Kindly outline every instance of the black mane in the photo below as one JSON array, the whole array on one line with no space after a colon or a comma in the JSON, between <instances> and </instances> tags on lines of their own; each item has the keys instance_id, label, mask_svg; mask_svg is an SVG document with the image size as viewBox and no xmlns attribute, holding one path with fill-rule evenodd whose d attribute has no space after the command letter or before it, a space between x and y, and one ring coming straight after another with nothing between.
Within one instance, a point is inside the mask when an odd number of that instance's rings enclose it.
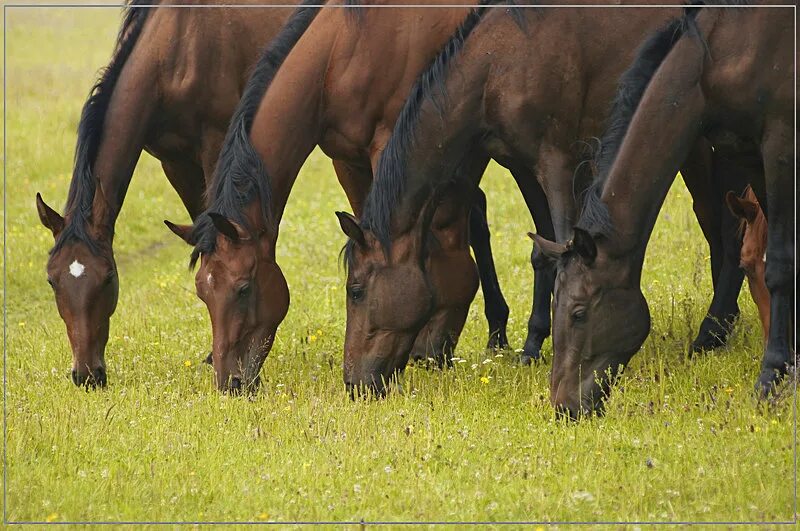
<instances>
[{"instance_id":1,"label":"black mane","mask_svg":"<svg viewBox=\"0 0 800 531\"><path fill-rule=\"evenodd\" d=\"M448 72L453 60L463 48L468 37L479 24L487 12L487 7L498 5L514 5L514 0L482 0L479 5L468 14L428 67L418 78L399 116L390 139L381 155L371 189L365 202L364 210L360 224L363 229L372 231L384 248L389 249L390 227L394 211L404 190L407 178L406 163L407 153L413 146L420 110L426 100L430 101L440 113L446 100L445 84ZM509 13L513 16L518 25L523 26L522 18L517 9L509 9ZM343 252L347 263L352 256L352 245L348 244Z\"/></svg>"},{"instance_id":2,"label":"black mane","mask_svg":"<svg viewBox=\"0 0 800 531\"><path fill-rule=\"evenodd\" d=\"M695 22L696 15L702 7L702 2L685 7L683 17L672 20L664 27L650 35L639 48L631 66L621 75L616 93L612 102L606 129L599 143L599 147L595 155L594 166L596 173L592 183L585 191L583 208L576 226L595 236L609 237L615 232L606 204L602 202L601 195L606 180L639 104L652 78L679 39L686 35L690 35L702 39ZM742 0L724 0L713 4L724 4L734 6L748 4Z\"/></svg>"},{"instance_id":3,"label":"black mane","mask_svg":"<svg viewBox=\"0 0 800 531\"><path fill-rule=\"evenodd\" d=\"M78 127L78 135L74 159L74 167L66 205L64 211L67 218L67 223L56 239L51 254L57 251L68 242L77 241L84 243L94 253L98 253L98 245L87 232L87 225L90 219L97 183L93 173L93 166L100 146L104 122L113 91L124 66L134 47L143 28L151 7L139 7L155 4L150 0L131 0L124 10L123 21L118 35L114 53L110 62L99 74L99 78L90 90L88 98L83 107Z\"/></svg>"},{"instance_id":4,"label":"black mane","mask_svg":"<svg viewBox=\"0 0 800 531\"><path fill-rule=\"evenodd\" d=\"M257 197L260 202L263 219L267 227L272 227L274 222L270 211L271 195L270 179L260 157L253 147L249 137L250 130L261 101L276 73L294 46L315 18L320 9L320 0L304 0L294 12L278 34L262 53L246 86L243 95L231 120L218 160L213 181L207 190L208 206L206 213L197 218L192 231L191 240L195 245L190 261L190 267L194 267L201 254L214 252L216 245L217 231L207 213L211 212L225 216L245 227L249 226L242 209Z\"/></svg>"}]
</instances>

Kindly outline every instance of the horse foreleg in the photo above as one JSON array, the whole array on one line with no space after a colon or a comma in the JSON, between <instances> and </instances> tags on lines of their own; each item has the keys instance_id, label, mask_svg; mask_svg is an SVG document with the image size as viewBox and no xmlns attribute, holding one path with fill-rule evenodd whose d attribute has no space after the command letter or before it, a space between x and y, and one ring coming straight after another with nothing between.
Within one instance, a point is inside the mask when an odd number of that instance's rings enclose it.
<instances>
[{"instance_id":1,"label":"horse foreleg","mask_svg":"<svg viewBox=\"0 0 800 531\"><path fill-rule=\"evenodd\" d=\"M509 308L501 290L497 276L491 248L490 235L486 213L487 207L486 197L483 191L478 188L469 215L469 241L474 253L479 274L481 288L484 294L485 308L485 314L489 328L488 349L504 349L508 347L507 330L507 323L509 315Z\"/></svg>"},{"instance_id":2,"label":"horse foreleg","mask_svg":"<svg viewBox=\"0 0 800 531\"><path fill-rule=\"evenodd\" d=\"M717 260L718 271L712 266L712 275L716 273L714 285L714 293L710 307L691 346L690 354L713 349L725 344L739 313L738 298L744 278L744 271L739 267L741 250L741 235L738 229L738 221L725 206L724 197L729 189L738 194L742 193L752 175L752 171L747 171L742 159L735 153L724 154L718 149L712 155L712 162L710 196L704 197L694 196L695 202L708 203L713 214L713 226L709 243L712 254L712 260ZM684 177L690 192L694 192L701 187L696 184L700 179L708 179L708 175L693 175L687 166ZM705 221L698 215L698 220L701 224Z\"/></svg>"},{"instance_id":3,"label":"horse foreleg","mask_svg":"<svg viewBox=\"0 0 800 531\"><path fill-rule=\"evenodd\" d=\"M789 124L773 122L767 126L762 147L766 186L767 203L769 208L766 274L766 283L771 295L770 313L771 319L769 335L756 388L762 397L770 394L780 380L796 362L791 347L792 337L795 331L794 324L795 303L794 298L796 240L794 216L797 197L793 195L795 165L794 148L794 128Z\"/></svg>"},{"instance_id":4,"label":"horse foreleg","mask_svg":"<svg viewBox=\"0 0 800 531\"><path fill-rule=\"evenodd\" d=\"M530 365L532 361L537 361L542 358L541 349L546 338L550 336L551 324L551 301L555 280L555 265L534 250L531 255L531 263L534 274L534 280L531 312L528 323L528 332L520 359L520 363L524 365ZM524 170L516 169L512 173L522 193L534 221L537 233L549 240L555 240L555 231L547 199L542 188L532 173Z\"/></svg>"},{"instance_id":5,"label":"horse foreleg","mask_svg":"<svg viewBox=\"0 0 800 531\"><path fill-rule=\"evenodd\" d=\"M373 176L372 171L369 165L361 166L357 166L350 163L339 160L334 160L333 165L338 180L346 195L354 214L357 218L361 217L363 206L371 185Z\"/></svg>"},{"instance_id":6,"label":"horse foreleg","mask_svg":"<svg viewBox=\"0 0 800 531\"><path fill-rule=\"evenodd\" d=\"M163 170L171 184L178 194L193 221L205 210L205 183L203 170L194 160L178 158L161 159Z\"/></svg>"}]
</instances>

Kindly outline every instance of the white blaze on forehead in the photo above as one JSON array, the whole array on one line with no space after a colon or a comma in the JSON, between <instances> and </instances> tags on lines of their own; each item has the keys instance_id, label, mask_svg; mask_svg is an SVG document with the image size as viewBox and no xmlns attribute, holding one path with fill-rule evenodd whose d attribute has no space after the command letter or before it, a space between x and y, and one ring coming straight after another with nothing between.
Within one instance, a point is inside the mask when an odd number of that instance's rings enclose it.
<instances>
[{"instance_id":1,"label":"white blaze on forehead","mask_svg":"<svg viewBox=\"0 0 800 531\"><path fill-rule=\"evenodd\" d=\"M213 277L211 273L209 273L206 280L209 285L213 287Z\"/></svg>"},{"instance_id":2,"label":"white blaze on forehead","mask_svg":"<svg viewBox=\"0 0 800 531\"><path fill-rule=\"evenodd\" d=\"M76 260L74 260L72 264L69 266L69 270L70 274L76 278L82 276L85 270L85 266Z\"/></svg>"}]
</instances>

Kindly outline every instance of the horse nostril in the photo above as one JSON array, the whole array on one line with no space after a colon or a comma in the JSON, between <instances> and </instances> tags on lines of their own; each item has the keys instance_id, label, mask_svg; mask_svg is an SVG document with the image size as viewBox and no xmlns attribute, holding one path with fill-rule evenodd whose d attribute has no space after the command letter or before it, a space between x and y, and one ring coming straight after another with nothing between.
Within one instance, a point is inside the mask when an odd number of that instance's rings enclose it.
<instances>
[{"instance_id":1,"label":"horse nostril","mask_svg":"<svg viewBox=\"0 0 800 531\"><path fill-rule=\"evenodd\" d=\"M105 369L103 367L99 367L93 372L94 383L98 386L105 387L107 383L107 377Z\"/></svg>"},{"instance_id":2,"label":"horse nostril","mask_svg":"<svg viewBox=\"0 0 800 531\"><path fill-rule=\"evenodd\" d=\"M232 377L231 380L229 388L234 393L239 393L241 390L242 385L241 383L241 379L236 377Z\"/></svg>"},{"instance_id":3,"label":"horse nostril","mask_svg":"<svg viewBox=\"0 0 800 531\"><path fill-rule=\"evenodd\" d=\"M562 420L577 421L579 417L578 413L573 409L563 405L556 406L555 412L556 420Z\"/></svg>"}]
</instances>

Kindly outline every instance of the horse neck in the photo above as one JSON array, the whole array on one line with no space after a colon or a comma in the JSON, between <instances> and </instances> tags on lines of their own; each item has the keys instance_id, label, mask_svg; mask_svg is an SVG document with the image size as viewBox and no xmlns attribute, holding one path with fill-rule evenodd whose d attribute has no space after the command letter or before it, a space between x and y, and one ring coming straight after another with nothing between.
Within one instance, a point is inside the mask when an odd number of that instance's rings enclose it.
<instances>
[{"instance_id":1,"label":"horse neck","mask_svg":"<svg viewBox=\"0 0 800 531\"><path fill-rule=\"evenodd\" d=\"M271 212L275 222L279 222L290 193L301 167L319 141L321 128L320 109L323 99L325 75L329 59L328 54L319 50L330 50L329 34L318 32L313 25L301 38L284 61L261 100L250 130L250 141L263 163L267 172L272 192Z\"/></svg>"},{"instance_id":2,"label":"horse neck","mask_svg":"<svg viewBox=\"0 0 800 531\"><path fill-rule=\"evenodd\" d=\"M693 38L685 38L677 43L648 85L647 90L638 107L603 187L601 201L607 205L613 227L613 235L605 242L607 254L633 263L636 276L640 274L647 243L651 234L661 207L680 167L700 132L706 104L700 81L703 70L704 50L702 44Z\"/></svg>"},{"instance_id":3,"label":"horse neck","mask_svg":"<svg viewBox=\"0 0 800 531\"><path fill-rule=\"evenodd\" d=\"M408 230L415 225L423 208L440 187L450 185L466 190L478 185L488 160L480 144L484 90L488 68L482 68L483 62L465 58L458 66L453 66L453 73L444 83L444 96L437 87L433 89L434 95L425 98L420 105L418 117L408 135L409 140L395 162L402 172L405 181L401 195L396 202L398 206L393 216L395 229L401 232ZM458 193L458 199L472 196L468 193ZM404 135L396 127L393 135Z\"/></svg>"},{"instance_id":4,"label":"horse neck","mask_svg":"<svg viewBox=\"0 0 800 531\"><path fill-rule=\"evenodd\" d=\"M107 109L99 144L91 172L96 184L89 229L102 239L112 239L113 229L120 212L136 165L143 149L153 113L158 105L158 99L150 88L155 86L156 76L155 68L150 67L146 64L149 60L131 56L128 61L116 85ZM139 62L141 66L130 65Z\"/></svg>"}]
</instances>

